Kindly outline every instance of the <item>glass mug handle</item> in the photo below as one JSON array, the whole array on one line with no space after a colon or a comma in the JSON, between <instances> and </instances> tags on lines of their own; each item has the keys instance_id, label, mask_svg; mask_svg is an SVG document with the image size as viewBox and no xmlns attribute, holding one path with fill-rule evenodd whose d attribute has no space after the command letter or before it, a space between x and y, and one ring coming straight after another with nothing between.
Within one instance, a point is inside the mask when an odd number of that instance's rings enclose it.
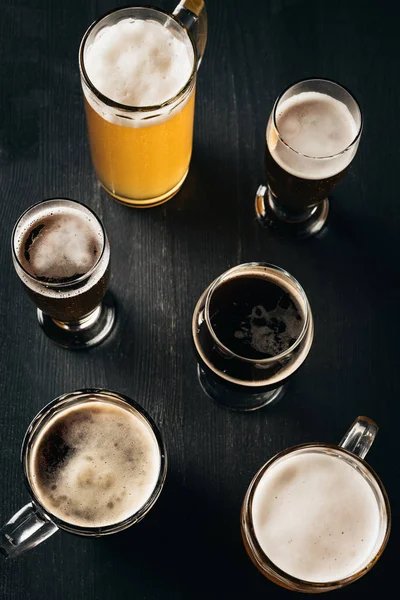
<instances>
[{"instance_id":1,"label":"glass mug handle","mask_svg":"<svg viewBox=\"0 0 400 600\"><path fill-rule=\"evenodd\" d=\"M57 526L42 512L36 506L32 501L16 513L4 526L0 531L0 552L8 558L13 558L34 547L45 540L58 530Z\"/></svg>"},{"instance_id":2,"label":"glass mug handle","mask_svg":"<svg viewBox=\"0 0 400 600\"><path fill-rule=\"evenodd\" d=\"M205 4L203 0L181 0L173 12L173 14L184 27L191 32L197 49L197 69L199 68L205 49L207 38L207 16Z\"/></svg>"},{"instance_id":3,"label":"glass mug handle","mask_svg":"<svg viewBox=\"0 0 400 600\"><path fill-rule=\"evenodd\" d=\"M378 425L370 418L363 416L359 416L354 422L342 439L339 445L350 452L363 459L369 450L375 438L378 431Z\"/></svg>"}]
</instances>

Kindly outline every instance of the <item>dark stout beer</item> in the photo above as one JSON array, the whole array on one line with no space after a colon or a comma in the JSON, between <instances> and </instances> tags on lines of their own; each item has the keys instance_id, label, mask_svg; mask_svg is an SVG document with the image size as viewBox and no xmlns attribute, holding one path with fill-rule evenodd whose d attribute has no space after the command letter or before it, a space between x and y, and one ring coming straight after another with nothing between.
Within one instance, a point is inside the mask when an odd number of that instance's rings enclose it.
<instances>
[{"instance_id":1,"label":"dark stout beer","mask_svg":"<svg viewBox=\"0 0 400 600\"><path fill-rule=\"evenodd\" d=\"M232 352L242 357L257 360L274 357L288 350L297 340L304 325L304 315L296 301L287 291L275 283L265 278L250 276L230 279L214 291L210 304L211 325L220 342Z\"/></svg>"},{"instance_id":2,"label":"dark stout beer","mask_svg":"<svg viewBox=\"0 0 400 600\"><path fill-rule=\"evenodd\" d=\"M101 302L109 283L109 248L103 227L90 210L80 204L67 200L43 202L40 208L33 208L32 215L28 212L23 215L17 226L14 238L15 267L26 291L37 307L52 318L65 322L74 322L91 313Z\"/></svg>"},{"instance_id":3,"label":"dark stout beer","mask_svg":"<svg viewBox=\"0 0 400 600\"><path fill-rule=\"evenodd\" d=\"M276 108L275 120L271 117L267 128L265 154L265 166L269 187L281 206L295 212L299 212L324 200L341 179L354 156L357 145L351 146L357 135L359 126L344 103L327 94L312 91L299 93L282 100Z\"/></svg>"}]
</instances>

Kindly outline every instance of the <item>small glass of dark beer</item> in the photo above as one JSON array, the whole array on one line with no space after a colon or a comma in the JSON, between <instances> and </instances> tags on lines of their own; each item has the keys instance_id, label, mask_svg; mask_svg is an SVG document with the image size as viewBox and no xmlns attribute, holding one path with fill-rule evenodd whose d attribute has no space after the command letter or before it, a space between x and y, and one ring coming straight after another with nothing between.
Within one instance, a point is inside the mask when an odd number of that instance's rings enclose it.
<instances>
[{"instance_id":1,"label":"small glass of dark beer","mask_svg":"<svg viewBox=\"0 0 400 600\"><path fill-rule=\"evenodd\" d=\"M246 411L254 410L277 402L285 392L288 380L306 359L312 344L314 327L310 305L303 289L294 277L279 267L267 263L253 262L239 265L228 270L210 284L201 296L195 308L192 323L192 332L198 363L198 379L205 393L219 404L231 410Z\"/></svg>"},{"instance_id":2,"label":"small glass of dark beer","mask_svg":"<svg viewBox=\"0 0 400 600\"><path fill-rule=\"evenodd\" d=\"M107 291L110 273L110 246L104 227L97 215L88 207L74 200L52 197L28 208L19 218L14 228L12 236L12 252L14 267L28 295L36 306L38 321L47 336L62 347L77 349L90 347L99 344L110 334L115 321L115 308L112 295Z\"/></svg>"},{"instance_id":3,"label":"small glass of dark beer","mask_svg":"<svg viewBox=\"0 0 400 600\"><path fill-rule=\"evenodd\" d=\"M260 223L279 233L301 238L317 234L323 227L327 219L329 208L328 196L344 175L356 153L360 139L363 121L360 107L352 94L342 86L332 81L323 79L307 79L290 86L276 100L266 128L265 161L267 184L259 186L256 195L256 214Z\"/></svg>"}]
</instances>

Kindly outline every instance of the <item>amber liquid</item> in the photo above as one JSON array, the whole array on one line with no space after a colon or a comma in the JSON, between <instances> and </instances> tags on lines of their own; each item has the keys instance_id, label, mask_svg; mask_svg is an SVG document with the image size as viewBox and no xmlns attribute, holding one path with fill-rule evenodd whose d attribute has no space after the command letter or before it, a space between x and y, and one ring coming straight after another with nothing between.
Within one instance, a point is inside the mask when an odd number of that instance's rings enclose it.
<instances>
[{"instance_id":1,"label":"amber liquid","mask_svg":"<svg viewBox=\"0 0 400 600\"><path fill-rule=\"evenodd\" d=\"M111 194L125 203L140 206L150 206L163 202L171 197L178 191L188 172L192 149L195 96L195 90L193 90L189 99L182 109L174 111L168 120L145 127L130 127L109 122L96 112L85 98L85 106L92 159L99 181Z\"/></svg>"}]
</instances>

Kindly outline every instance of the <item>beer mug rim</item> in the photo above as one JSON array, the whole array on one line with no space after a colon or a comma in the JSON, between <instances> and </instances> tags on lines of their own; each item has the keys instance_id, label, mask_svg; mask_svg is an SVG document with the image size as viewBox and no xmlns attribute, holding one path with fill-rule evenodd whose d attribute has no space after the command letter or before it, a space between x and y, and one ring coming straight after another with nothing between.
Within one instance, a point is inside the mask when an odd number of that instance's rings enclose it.
<instances>
[{"instance_id":1,"label":"beer mug rim","mask_svg":"<svg viewBox=\"0 0 400 600\"><path fill-rule=\"evenodd\" d=\"M174 104L180 97L184 96L191 91L196 77L198 61L199 61L198 54L191 32L179 22L179 20L171 13L163 9L149 5L128 5L126 6L112 9L101 16L90 25L84 34L81 41L79 49L79 63L81 75L85 83L89 89L101 102L110 107L130 113L149 113ZM85 66L84 55L85 46L88 39L94 28L104 20L111 16L120 12L130 11L128 10L142 11L140 10L151 11L162 14L172 20L187 35L192 47L193 53L193 64L191 73L188 79L182 88L172 97L160 104L143 106L138 107L124 104L113 100L99 91L90 79Z\"/></svg>"},{"instance_id":2,"label":"beer mug rim","mask_svg":"<svg viewBox=\"0 0 400 600\"><path fill-rule=\"evenodd\" d=\"M310 308L308 299L304 290L296 278L284 269L274 264L263 262L248 262L234 266L223 273L212 282L207 291L204 310L204 317L209 331L214 341L220 349L228 355L241 361L256 365L267 365L280 360L291 354L301 343L307 333L310 323ZM262 267L272 269L282 273L290 279L291 283L293 283L300 294L304 303L305 317L302 329L297 339L288 349L281 353L272 357L261 359L253 359L241 356L232 351L220 341L212 325L210 315L210 304L213 293L231 274L241 270L251 269L253 267Z\"/></svg>"},{"instance_id":3,"label":"beer mug rim","mask_svg":"<svg viewBox=\"0 0 400 600\"><path fill-rule=\"evenodd\" d=\"M12 233L11 242L13 257L17 264L24 274L29 280L42 285L47 288L54 288L58 289L71 288L90 278L95 271L102 259L108 243L108 240L104 226L101 220L94 211L90 207L83 203L66 197L52 197L40 201L30 206L20 215L15 224ZM23 218L27 216L29 212L44 204L58 201L71 203L83 208L92 214L96 221L100 225L103 236L103 243L101 251L94 264L88 271L72 281L64 282L44 282L37 278L27 271L20 261L16 251L15 242L16 231Z\"/></svg>"},{"instance_id":4,"label":"beer mug rim","mask_svg":"<svg viewBox=\"0 0 400 600\"><path fill-rule=\"evenodd\" d=\"M265 572L266 576L277 577L280 584L291 589L295 586L296 591L326 591L347 585L358 579L372 568L381 556L387 544L391 529L391 509L389 499L385 488L380 478L371 466L363 459L352 452L337 444L313 442L301 444L289 447L276 454L265 463L256 473L249 485L243 502L241 519L242 535L246 548L249 546L249 536L252 545L258 554L255 558L253 548L251 548L253 562ZM313 449L326 450L347 456L352 462L352 469L360 465L366 470L370 477L376 484L382 496L386 515L385 532L381 543L373 558L362 568L355 573L344 578L327 582L313 582L301 579L289 574L273 563L261 547L256 536L253 523L252 508L255 491L266 471L277 461L294 452Z\"/></svg>"},{"instance_id":5,"label":"beer mug rim","mask_svg":"<svg viewBox=\"0 0 400 600\"><path fill-rule=\"evenodd\" d=\"M323 161L328 161L338 157L344 154L353 148L358 142L363 129L364 117L359 102L353 93L345 86L331 79L314 77L301 79L287 86L278 96L274 103L272 111L273 124L280 142L292 152L308 159ZM311 156L300 152L292 148L283 138L278 128L276 115L279 104L283 96L290 90L300 84L306 83L308 82L324 82L340 88L346 92L355 103L359 112L360 122L356 136L348 146L339 152L332 155L320 157L321 156Z\"/></svg>"},{"instance_id":6,"label":"beer mug rim","mask_svg":"<svg viewBox=\"0 0 400 600\"><path fill-rule=\"evenodd\" d=\"M126 395L104 388L84 388L60 395L42 408L32 420L26 431L22 444L20 457L22 462L25 485L35 505L60 529L83 536L100 536L121 531L141 520L153 506L161 492L167 475L167 453L161 432L153 419L141 405ZM153 491L143 506L137 511L122 521L109 525L98 527L84 527L72 524L57 517L44 507L35 493L29 480L28 469L28 459L33 437L41 430L43 426L53 415L56 409L65 405L69 407L82 402L102 402L102 397L105 401L111 402L123 407L128 410L137 412L150 428L156 439L160 456L160 468L158 478Z\"/></svg>"}]
</instances>

